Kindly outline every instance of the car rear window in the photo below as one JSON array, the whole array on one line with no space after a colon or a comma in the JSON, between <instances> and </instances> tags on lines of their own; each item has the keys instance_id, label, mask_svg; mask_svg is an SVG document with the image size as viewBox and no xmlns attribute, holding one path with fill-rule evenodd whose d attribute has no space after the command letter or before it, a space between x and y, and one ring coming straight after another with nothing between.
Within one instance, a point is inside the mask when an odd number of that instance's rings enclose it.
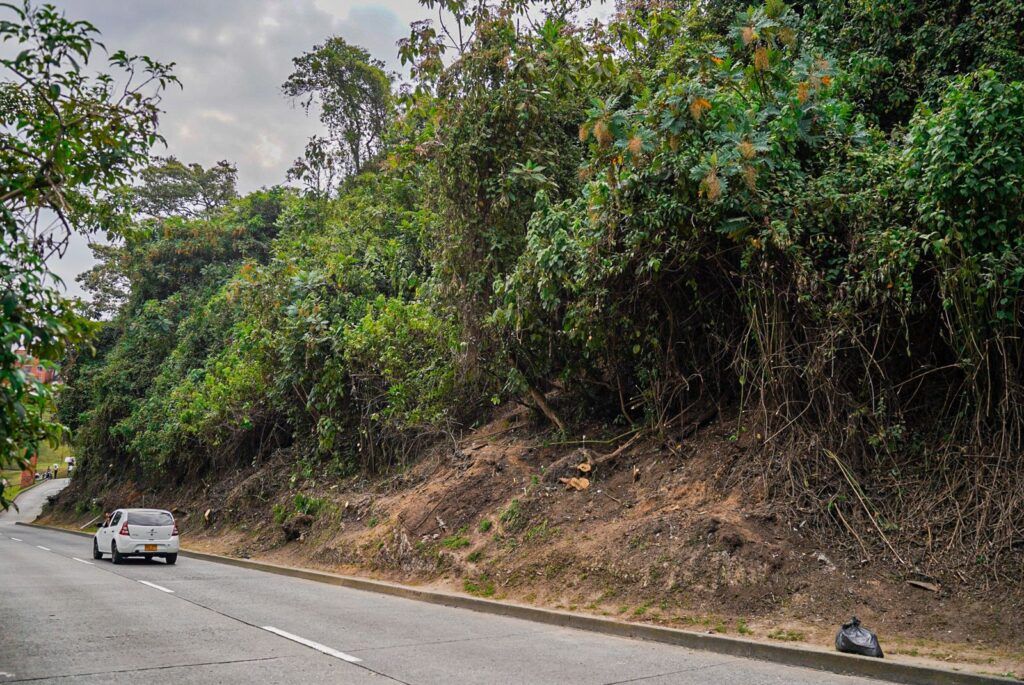
<instances>
[{"instance_id":1,"label":"car rear window","mask_svg":"<svg viewBox=\"0 0 1024 685\"><path fill-rule=\"evenodd\" d=\"M173 525L173 518L168 512L128 512L128 524L132 525L149 526L168 526Z\"/></svg>"}]
</instances>

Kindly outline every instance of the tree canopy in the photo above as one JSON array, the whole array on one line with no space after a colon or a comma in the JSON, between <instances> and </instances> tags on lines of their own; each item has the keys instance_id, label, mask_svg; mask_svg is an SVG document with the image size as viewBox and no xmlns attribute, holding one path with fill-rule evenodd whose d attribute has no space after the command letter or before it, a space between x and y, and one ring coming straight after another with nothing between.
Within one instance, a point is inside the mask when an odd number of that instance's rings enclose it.
<instances>
[{"instance_id":1,"label":"tree canopy","mask_svg":"<svg viewBox=\"0 0 1024 685\"><path fill-rule=\"evenodd\" d=\"M132 209L139 214L155 218L168 218L174 216L193 218L209 215L236 197L237 168L225 160L207 169L196 163L184 164L173 157L157 158L139 173L140 184L130 191Z\"/></svg>"},{"instance_id":2,"label":"tree canopy","mask_svg":"<svg viewBox=\"0 0 1024 685\"><path fill-rule=\"evenodd\" d=\"M125 478L148 485L247 468L271 458L334 475L385 470L410 462L425 446L466 429L506 402L526 405L561 440L592 429L655 434L670 452L706 416L729 416L732 434L757 437L731 468L756 472L767 494L815 525L846 532L852 520L871 523L863 542L921 568L947 565L977 575L981 556L994 568L1012 563L1024 520L1024 348L1020 332L1024 301L1024 138L1020 3L986 0L927 10L928 3L820 2L628 2L606 24L580 21L577 2L430 0L444 22L418 22L398 49L413 81L393 93L382 68L364 51L334 37L296 59L284 92L320 109L329 134L310 143L301 174L315 192L268 189L194 212L196 185L181 206L137 223L110 268L130 289L102 332L96 357L80 351L70 368L60 416L75 429L84 486L93 492Z\"/></svg>"},{"instance_id":3,"label":"tree canopy","mask_svg":"<svg viewBox=\"0 0 1024 685\"><path fill-rule=\"evenodd\" d=\"M333 169L333 175L319 181L329 187L345 175L358 174L381 149L391 110L391 83L383 68L383 63L371 57L365 49L348 44L343 38L335 36L293 60L294 70L282 86L285 95L298 100L307 113L316 105L319 109L319 118L328 131L327 137L315 136L307 146L305 156L294 164L291 174L296 178L308 180L327 169Z\"/></svg>"}]
</instances>

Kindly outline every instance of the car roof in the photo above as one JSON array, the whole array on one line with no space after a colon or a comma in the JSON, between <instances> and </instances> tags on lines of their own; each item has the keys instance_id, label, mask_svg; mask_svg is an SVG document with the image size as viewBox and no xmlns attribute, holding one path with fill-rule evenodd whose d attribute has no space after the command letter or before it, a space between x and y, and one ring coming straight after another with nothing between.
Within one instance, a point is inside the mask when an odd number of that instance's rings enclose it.
<instances>
[{"instance_id":1,"label":"car roof","mask_svg":"<svg viewBox=\"0 0 1024 685\"><path fill-rule=\"evenodd\" d=\"M147 513L165 513L170 514L171 512L161 509L135 508L126 508L120 510L129 513L133 512L140 513L144 512Z\"/></svg>"}]
</instances>

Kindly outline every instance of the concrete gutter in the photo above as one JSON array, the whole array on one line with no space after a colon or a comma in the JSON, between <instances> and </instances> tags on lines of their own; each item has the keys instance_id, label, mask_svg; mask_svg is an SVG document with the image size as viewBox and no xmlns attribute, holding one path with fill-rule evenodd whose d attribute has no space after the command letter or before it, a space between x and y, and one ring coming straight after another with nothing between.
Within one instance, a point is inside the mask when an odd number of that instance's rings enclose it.
<instances>
[{"instance_id":1,"label":"concrete gutter","mask_svg":"<svg viewBox=\"0 0 1024 685\"><path fill-rule=\"evenodd\" d=\"M789 645L766 643L714 634L698 633L651 625L628 623L612 619L479 598L467 595L424 589L393 583L200 552L181 550L182 556L359 590L541 623L620 637L646 640L714 653L830 672L836 674L866 677L910 685L990 685L1022 682L1017 680L903 663ZM91 533L32 523L16 522L21 525L90 537Z\"/></svg>"}]
</instances>

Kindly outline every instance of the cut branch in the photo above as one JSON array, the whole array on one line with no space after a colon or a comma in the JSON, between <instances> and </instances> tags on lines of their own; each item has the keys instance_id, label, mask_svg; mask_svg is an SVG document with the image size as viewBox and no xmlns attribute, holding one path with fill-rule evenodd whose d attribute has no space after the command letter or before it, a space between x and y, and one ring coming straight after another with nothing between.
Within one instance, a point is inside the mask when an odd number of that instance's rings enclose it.
<instances>
[{"instance_id":1,"label":"cut branch","mask_svg":"<svg viewBox=\"0 0 1024 685\"><path fill-rule=\"evenodd\" d=\"M561 432L566 433L565 425L545 399L544 395L534 387L531 384L528 388L528 393L538 409L542 412L549 421L556 425Z\"/></svg>"}]
</instances>

